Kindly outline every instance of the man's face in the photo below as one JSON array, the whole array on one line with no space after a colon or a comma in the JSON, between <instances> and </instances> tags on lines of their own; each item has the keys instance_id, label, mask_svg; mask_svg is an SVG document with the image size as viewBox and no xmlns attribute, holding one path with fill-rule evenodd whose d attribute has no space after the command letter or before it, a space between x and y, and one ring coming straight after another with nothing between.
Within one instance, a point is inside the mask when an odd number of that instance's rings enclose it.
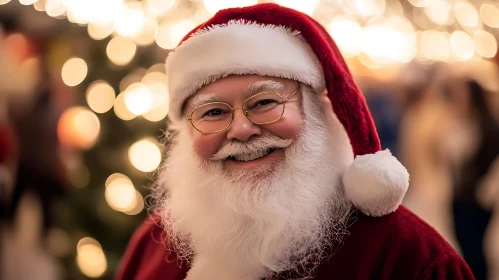
<instances>
[{"instance_id":1,"label":"man's face","mask_svg":"<svg viewBox=\"0 0 499 280\"><path fill-rule=\"evenodd\" d=\"M260 125L253 124L245 115L242 109L235 109L233 113L234 118L230 127L224 131L205 135L191 126L194 149L203 161L210 162L214 156L225 143L233 141L238 142L246 142L264 135L272 135L282 139L297 140L303 125L302 104L302 94L298 91L292 96L293 92L299 89L296 82L286 79L264 77L253 75L245 75L241 76L230 76L216 81L204 87L186 102L185 111L188 115L198 106L211 102L223 102L229 104L232 108L241 107L246 99L261 92L277 92L284 99L291 97L285 104L284 114L277 122ZM222 159L224 170L248 170L258 166L269 166L284 159L285 154L283 149L279 148L266 155L257 159L245 161L232 158Z\"/></svg>"}]
</instances>

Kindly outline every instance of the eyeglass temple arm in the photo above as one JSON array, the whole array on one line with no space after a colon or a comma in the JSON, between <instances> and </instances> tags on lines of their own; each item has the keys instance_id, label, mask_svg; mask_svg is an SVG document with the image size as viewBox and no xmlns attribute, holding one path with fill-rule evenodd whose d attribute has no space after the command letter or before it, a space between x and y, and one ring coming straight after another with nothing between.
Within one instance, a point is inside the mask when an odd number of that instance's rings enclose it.
<instances>
[{"instance_id":1,"label":"eyeglass temple arm","mask_svg":"<svg viewBox=\"0 0 499 280\"><path fill-rule=\"evenodd\" d=\"M284 99L283 98L283 103L287 102L287 101L293 97L298 91L298 89L294 91L288 98Z\"/></svg>"}]
</instances>

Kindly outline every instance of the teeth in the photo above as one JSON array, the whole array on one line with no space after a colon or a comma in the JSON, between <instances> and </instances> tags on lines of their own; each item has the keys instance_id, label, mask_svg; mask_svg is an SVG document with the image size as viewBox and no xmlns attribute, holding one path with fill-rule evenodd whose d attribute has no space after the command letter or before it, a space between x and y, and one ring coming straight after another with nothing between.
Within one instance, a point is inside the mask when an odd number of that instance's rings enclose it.
<instances>
[{"instance_id":1,"label":"teeth","mask_svg":"<svg viewBox=\"0 0 499 280\"><path fill-rule=\"evenodd\" d=\"M236 155L234 157L236 160L241 161L248 161L257 159L267 155L269 152L269 150L264 150L266 151L261 151L250 154Z\"/></svg>"}]
</instances>

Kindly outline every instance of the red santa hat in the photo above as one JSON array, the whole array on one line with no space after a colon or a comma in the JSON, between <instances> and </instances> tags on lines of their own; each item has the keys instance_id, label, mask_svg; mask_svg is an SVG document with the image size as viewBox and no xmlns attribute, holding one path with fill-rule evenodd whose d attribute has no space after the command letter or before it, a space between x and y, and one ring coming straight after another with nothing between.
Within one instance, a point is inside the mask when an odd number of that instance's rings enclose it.
<instances>
[{"instance_id":1,"label":"red santa hat","mask_svg":"<svg viewBox=\"0 0 499 280\"><path fill-rule=\"evenodd\" d=\"M354 80L339 50L331 37L321 25L309 16L294 10L270 3L247 7L222 10L187 34L177 47L169 55L166 62L170 96L170 118L175 122L184 117L182 111L185 100L196 93L202 86L229 75L258 74L256 75L287 78L309 85L318 92L327 89L333 110L347 132L355 158L352 164L343 175L343 182L345 194L350 201L365 214L373 216L381 216L395 211L402 201L409 184L409 176L406 169L388 150L382 151L375 127L364 97Z\"/></svg>"}]
</instances>

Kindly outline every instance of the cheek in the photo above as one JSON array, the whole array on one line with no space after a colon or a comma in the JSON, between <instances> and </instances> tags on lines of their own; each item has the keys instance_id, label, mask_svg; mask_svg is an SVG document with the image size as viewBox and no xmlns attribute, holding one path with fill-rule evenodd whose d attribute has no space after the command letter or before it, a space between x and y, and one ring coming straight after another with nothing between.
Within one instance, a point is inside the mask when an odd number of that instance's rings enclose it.
<instances>
[{"instance_id":1,"label":"cheek","mask_svg":"<svg viewBox=\"0 0 499 280\"><path fill-rule=\"evenodd\" d=\"M220 133L207 135L202 134L197 131L193 133L193 141L194 149L201 158L208 160L212 155L218 151L218 149L224 140L224 133Z\"/></svg>"},{"instance_id":2,"label":"cheek","mask_svg":"<svg viewBox=\"0 0 499 280\"><path fill-rule=\"evenodd\" d=\"M265 129L270 132L281 138L288 139L298 139L304 125L304 121L300 111L298 110L289 110L287 108L282 118L277 122L266 126Z\"/></svg>"}]
</instances>

